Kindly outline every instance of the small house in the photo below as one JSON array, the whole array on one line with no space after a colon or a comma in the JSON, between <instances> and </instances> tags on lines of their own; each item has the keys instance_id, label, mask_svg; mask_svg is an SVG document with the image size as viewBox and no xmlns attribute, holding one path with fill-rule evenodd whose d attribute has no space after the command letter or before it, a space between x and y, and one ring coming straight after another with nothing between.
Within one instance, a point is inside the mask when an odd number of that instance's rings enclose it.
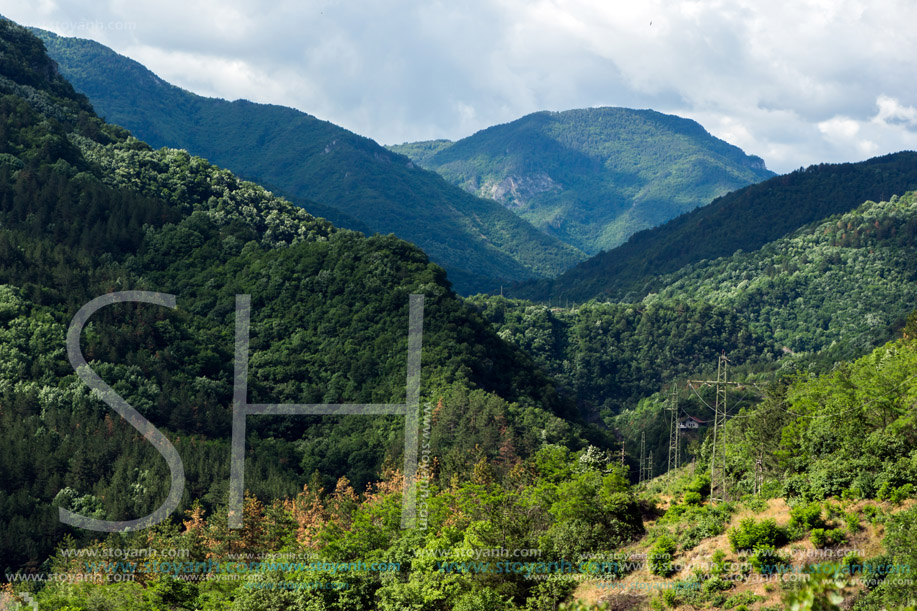
<instances>
[{"instance_id":1,"label":"small house","mask_svg":"<svg viewBox=\"0 0 917 611\"><path fill-rule=\"evenodd\" d=\"M705 425L706 422L696 418L692 416L688 416L688 417L684 419L679 421L679 429L686 430L684 429L692 430L697 429L701 426Z\"/></svg>"}]
</instances>

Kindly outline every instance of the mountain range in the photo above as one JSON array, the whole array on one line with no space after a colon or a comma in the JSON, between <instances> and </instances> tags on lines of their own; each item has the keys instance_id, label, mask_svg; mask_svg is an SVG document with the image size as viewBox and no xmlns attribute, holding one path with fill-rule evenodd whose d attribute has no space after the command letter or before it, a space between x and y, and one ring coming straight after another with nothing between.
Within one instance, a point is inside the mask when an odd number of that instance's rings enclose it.
<instances>
[{"instance_id":1,"label":"mountain range","mask_svg":"<svg viewBox=\"0 0 917 611\"><path fill-rule=\"evenodd\" d=\"M773 175L760 160L710 135L694 121L650 111L604 108L530 115L509 124L496 126L455 143L440 141L382 148L373 141L296 110L279 106L204 98L168 84L141 65L93 41L63 37L36 29L64 76L91 101L98 112L153 145L184 148L269 187L339 226L367 232L393 233L416 244L446 268L457 289L464 293L498 289L500 285L529 278L550 278L600 250L617 245L635 231L657 225L685 211L708 204L714 197ZM449 183L417 166L427 167L443 175Z\"/></svg>"},{"instance_id":2,"label":"mountain range","mask_svg":"<svg viewBox=\"0 0 917 611\"><path fill-rule=\"evenodd\" d=\"M73 316L92 299L115 292L142 291L175 295L175 309L127 302L101 309L83 331L81 349L93 371L174 443L187 468L182 510L196 502L209 513L225 502L231 430L236 295L252 296L249 400L267 403L393 403L405 400L408 295L424 295L421 399L438 405L438 422L431 431L442 473L462 473L487 456L503 456L507 467L545 442L579 445L589 435L570 404L522 351L497 336L491 325L451 290L445 272L414 245L390 235L369 236L336 227L262 188L181 149L155 149L96 116L90 103L63 79L35 36L6 20L0 20L0 477L0 562L5 568L43 560L66 532L85 542L94 533L69 527L58 520L59 506L95 518L120 519L148 514L166 496L170 471L156 450L84 385L69 362L65 339ZM346 475L360 490L387 465L397 465L404 450L403 417L312 417L253 417L249 425L246 489L263 498L292 497L308 482L318 491Z\"/></svg>"},{"instance_id":3,"label":"mountain range","mask_svg":"<svg viewBox=\"0 0 917 611\"><path fill-rule=\"evenodd\" d=\"M392 146L388 149L403 153L425 168L435 170L451 182L478 196L494 199L549 234L591 255L617 246L637 231L653 227L685 212L710 203L715 198L739 188L774 176L759 157L749 156L740 149L712 136L695 121L654 111L623 108L594 108L555 112L537 112L503 125L493 126L456 142L441 140Z\"/></svg>"},{"instance_id":4,"label":"mountain range","mask_svg":"<svg viewBox=\"0 0 917 611\"><path fill-rule=\"evenodd\" d=\"M436 174L417 167L410 159L389 151L369 139L290 107L206 98L168 84L140 64L90 40L60 37L42 30L33 30L45 43L50 57L56 61L62 74L80 92L88 96L95 110L109 121L122 126L154 147L180 147L266 186L338 226L371 233L394 234L419 246L436 262L444 266L457 289L463 292L498 289L500 284L532 277L552 277L585 257L583 253L542 232L493 201L474 196L450 184Z\"/></svg>"},{"instance_id":5,"label":"mountain range","mask_svg":"<svg viewBox=\"0 0 917 611\"><path fill-rule=\"evenodd\" d=\"M913 584L874 567L917 567L917 425L917 190L917 153L903 152L855 164L819 165L751 185L631 238L552 281L514 285L548 304L490 295L457 296L443 268L416 245L393 235L363 235L306 212L323 209L343 222L364 223L324 203L289 201L183 149L153 147L97 115L91 100L74 90L30 31L0 18L0 563L5 569L0 608L25 603L41 609L220 610L536 611L607 608L842 609L910 608ZM400 415L248 415L245 434L243 529L229 528L230 441L237 427L239 295L251 300L245 400L257 404L399 404L407 398L408 299L420 294L424 303L418 419L422 422L416 524L403 529L405 422ZM174 512L154 529L100 533L61 522L60 509L97 519L125 520L150 513L166 497L174 467L156 451L168 446L183 460L185 485ZM408 159L350 134L348 159L364 180L389 181L387 166L407 167ZM102 295L113 301L82 327L77 348L110 392L91 390L67 340L82 307ZM110 408L114 392L163 435L156 444ZM421 169L407 168L443 192L510 213ZM414 145L414 154L430 159L456 145L436 142ZM151 302L134 303L126 290L161 294ZM158 115L160 128L189 125L176 109L175 125ZM818 564L830 553L844 569ZM559 299L589 302L557 308ZM854 573L864 586L847 587Z\"/></svg>"}]
</instances>

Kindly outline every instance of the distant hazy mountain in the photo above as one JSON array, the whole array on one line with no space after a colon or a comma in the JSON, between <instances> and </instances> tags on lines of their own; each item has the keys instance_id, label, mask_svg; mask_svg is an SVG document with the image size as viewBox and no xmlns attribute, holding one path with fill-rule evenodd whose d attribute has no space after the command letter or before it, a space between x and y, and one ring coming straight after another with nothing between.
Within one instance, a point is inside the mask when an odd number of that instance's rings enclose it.
<instances>
[{"instance_id":1,"label":"distant hazy mountain","mask_svg":"<svg viewBox=\"0 0 917 611\"><path fill-rule=\"evenodd\" d=\"M711 202L716 196L774 176L759 157L746 155L742 150L714 137L695 121L651 111L620 108L598 108L555 112L538 112L509 123L488 128L458 142L439 140L392 146L388 149L405 154L424 167L435 170L451 182L477 195L494 199L538 227L561 240L591 254L617 246L637 231L656 226L678 215Z\"/></svg>"},{"instance_id":2,"label":"distant hazy mountain","mask_svg":"<svg viewBox=\"0 0 917 611\"><path fill-rule=\"evenodd\" d=\"M141 65L93 41L62 37L36 29L64 77L89 98L98 113L156 147L166 146L182 148L269 187L311 211L343 227L394 234L423 248L432 259L445 267L457 289L464 292L498 288L501 282L556 275L585 257L583 253L542 232L494 202L471 195L366 138L296 110L285 107L202 97L168 84Z\"/></svg>"},{"instance_id":3,"label":"distant hazy mountain","mask_svg":"<svg viewBox=\"0 0 917 611\"><path fill-rule=\"evenodd\" d=\"M853 209L867 200L881 201L917 188L917 152L901 152L858 163L838 164L823 164L774 178L729 194L706 206L672 220L659 227L636 234L623 245L587 260L553 280L528 283L513 289L513 295L539 300L561 300L584 301L594 298L629 302L638 301L651 292L658 291L663 284L660 276L678 271L687 265L731 255L738 250L753 251L806 225Z\"/></svg>"}]
</instances>

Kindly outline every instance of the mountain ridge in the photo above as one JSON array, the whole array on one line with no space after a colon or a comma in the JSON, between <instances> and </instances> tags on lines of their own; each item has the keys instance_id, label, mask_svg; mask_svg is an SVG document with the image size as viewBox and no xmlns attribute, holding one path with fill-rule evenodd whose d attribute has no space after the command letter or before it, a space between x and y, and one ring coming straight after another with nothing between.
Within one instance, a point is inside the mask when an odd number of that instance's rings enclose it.
<instances>
[{"instance_id":1,"label":"mountain ridge","mask_svg":"<svg viewBox=\"0 0 917 611\"><path fill-rule=\"evenodd\" d=\"M660 288L660 277L677 271L687 265L731 255L737 250L753 251L802 227L832 215L850 211L867 200L880 201L917 189L917 152L903 151L856 163L819 164L748 186L719 198L707 206L688 212L657 227L636 233L625 244L590 258L553 279L528 282L513 286L506 292L513 296L541 301L587 301L591 299L631 302L640 301L648 294Z\"/></svg>"},{"instance_id":2,"label":"mountain ridge","mask_svg":"<svg viewBox=\"0 0 917 611\"><path fill-rule=\"evenodd\" d=\"M187 469L180 512L194 503L211 515L225 506L232 420L235 312L238 294L252 298L248 397L258 403L396 403L405 401L409 295L424 295L421 400L439 404L438 417L464 426L461 437L432 426L442 473L464 472L481 458L505 457L508 469L517 456L532 453L542 441L579 445L586 429L575 418L572 406L525 354L499 338L489 324L452 291L444 271L416 246L389 234L368 236L336 227L262 188L183 150L150 147L122 128L99 120L85 98L52 71L37 39L14 23L0 19L0 208L0 495L0 563L5 567L39 566L69 534L72 543L88 543L97 533L64 525L59 519L59 508L102 519L122 520L150 514L167 494L172 468L142 436L85 385L69 362L66 338L74 314L98 296L131 290L175 295L176 308L127 302L100 309L81 335L81 349L91 369L175 446ZM397 416L352 417L284 416L249 419L246 491L263 499L293 498L307 482L316 492L345 476L360 489L405 454L404 420Z\"/></svg>"},{"instance_id":3,"label":"mountain ridge","mask_svg":"<svg viewBox=\"0 0 917 611\"><path fill-rule=\"evenodd\" d=\"M711 135L703 126L692 120L647 109L642 110L614 107L535 112L507 123L489 127L455 142L436 140L387 147L412 157L418 164L441 173L447 180L477 195L494 199L546 232L591 255L619 244L636 231L653 227L677 215L706 204L724 193L774 176L759 157L747 155L741 149Z\"/></svg>"},{"instance_id":4,"label":"mountain ridge","mask_svg":"<svg viewBox=\"0 0 917 611\"><path fill-rule=\"evenodd\" d=\"M128 129L155 147L167 146L187 149L256 182L283 193L297 203L314 209L344 227L397 235L420 246L437 262L444 265L460 292L497 289L501 284L528 278L552 276L584 258L583 254L540 231L493 202L475 197L370 140L301 111L281 106L205 98L169 84L138 63L100 44L34 29L65 76L88 97L101 116Z\"/></svg>"}]
</instances>

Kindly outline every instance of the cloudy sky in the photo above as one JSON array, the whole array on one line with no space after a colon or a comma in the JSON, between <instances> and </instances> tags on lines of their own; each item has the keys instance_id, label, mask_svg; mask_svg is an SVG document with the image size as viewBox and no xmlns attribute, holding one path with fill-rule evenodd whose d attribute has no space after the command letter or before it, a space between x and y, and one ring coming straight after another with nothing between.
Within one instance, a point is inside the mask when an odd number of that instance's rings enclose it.
<instances>
[{"instance_id":1,"label":"cloudy sky","mask_svg":"<svg viewBox=\"0 0 917 611\"><path fill-rule=\"evenodd\" d=\"M917 2L910 0L857 1L853 0L720 0L620 2L613 0L235 0L0 0L0 13L25 25L42 27L64 35L92 38L144 64L166 80L203 95L289 105L387 144L442 137L456 139L537 110L561 110L603 105L654 109L696 119L712 133L762 158L778 173L819 162L855 161L904 149L917 149L917 38L910 32L917 21Z\"/></svg>"}]
</instances>

